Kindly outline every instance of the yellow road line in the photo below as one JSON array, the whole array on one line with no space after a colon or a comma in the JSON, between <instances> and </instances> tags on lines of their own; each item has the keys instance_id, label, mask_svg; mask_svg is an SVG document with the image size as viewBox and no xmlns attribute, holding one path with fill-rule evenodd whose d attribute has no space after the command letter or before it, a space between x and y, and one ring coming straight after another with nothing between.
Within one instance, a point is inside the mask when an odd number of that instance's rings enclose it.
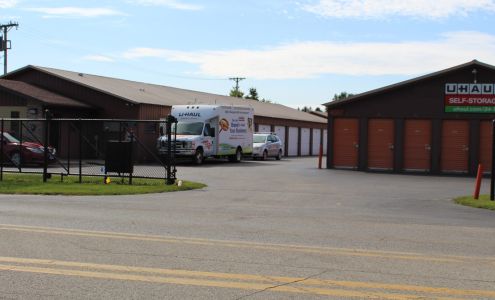
<instances>
[{"instance_id":1,"label":"yellow road line","mask_svg":"<svg viewBox=\"0 0 495 300\"><path fill-rule=\"evenodd\" d=\"M9 271L68 276L74 276L90 278L113 280L134 281L153 283L185 285L214 287L250 290L269 290L275 292L295 293L304 294L323 295L337 297L355 297L371 299L387 299L396 300L425 299L424 296L377 292L355 291L339 289L311 288L306 287L302 288L287 285L277 286L266 284L243 282L220 281L169 277L147 276L140 275L85 271L62 269L30 267L11 265L0 265L0 270ZM435 297L434 299L451 300L460 298Z\"/></svg>"},{"instance_id":2,"label":"yellow road line","mask_svg":"<svg viewBox=\"0 0 495 300\"><path fill-rule=\"evenodd\" d=\"M211 278L227 280L238 280L268 282L272 285L281 284L286 284L296 282L300 285L341 287L357 289L377 289L436 294L445 294L455 296L474 296L495 297L495 291L481 290L469 290L455 289L440 287L432 287L411 285L391 284L368 282L361 282L343 281L319 279L307 279L299 277L291 277L271 276L244 274L225 273L168 269L114 265L64 261L55 260L37 259L10 257L0 257L0 263L6 263L38 265L53 267L67 267L108 271L121 272L148 273L162 275Z\"/></svg>"},{"instance_id":3,"label":"yellow road line","mask_svg":"<svg viewBox=\"0 0 495 300\"><path fill-rule=\"evenodd\" d=\"M280 244L276 244L234 241L227 241L207 239L192 238L172 237L153 235L148 235L94 231L79 230L56 228L27 226L23 226L0 224L0 230L5 230L38 233L103 238L144 241L166 243L177 243L208 246L218 246L234 248L245 248L263 250L309 253L328 255L352 256L363 257L374 257L390 259L414 260L436 262L459 263L469 260L484 260L495 261L495 258L488 257L482 258L474 257L452 256L429 256L418 253L383 251L373 251L354 249L323 247L318 247Z\"/></svg>"}]
</instances>

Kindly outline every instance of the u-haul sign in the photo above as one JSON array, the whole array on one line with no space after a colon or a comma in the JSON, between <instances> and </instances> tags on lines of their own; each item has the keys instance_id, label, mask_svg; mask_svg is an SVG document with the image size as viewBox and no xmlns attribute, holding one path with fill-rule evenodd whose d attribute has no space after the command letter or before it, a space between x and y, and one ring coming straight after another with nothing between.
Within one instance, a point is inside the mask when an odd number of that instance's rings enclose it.
<instances>
[{"instance_id":1,"label":"u-haul sign","mask_svg":"<svg viewBox=\"0 0 495 300\"><path fill-rule=\"evenodd\" d=\"M445 112L464 113L495 113L495 84L487 84L483 83L479 84L459 83L447 83L445 86Z\"/></svg>"}]
</instances>

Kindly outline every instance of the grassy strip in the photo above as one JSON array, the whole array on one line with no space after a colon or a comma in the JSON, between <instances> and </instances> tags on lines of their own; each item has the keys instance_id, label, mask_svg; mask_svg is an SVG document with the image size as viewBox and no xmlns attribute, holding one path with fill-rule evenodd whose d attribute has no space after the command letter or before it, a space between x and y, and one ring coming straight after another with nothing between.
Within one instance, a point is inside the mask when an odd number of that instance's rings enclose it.
<instances>
[{"instance_id":1,"label":"grassy strip","mask_svg":"<svg viewBox=\"0 0 495 300\"><path fill-rule=\"evenodd\" d=\"M164 180L150 179L143 179L139 178L133 179L133 184L129 185L127 179L123 184L120 178L111 178L110 184L104 184L102 177L83 177L83 183L79 184L77 176L72 176L64 177L62 182L60 176L55 176L43 184L41 175L21 174L6 174L0 182L0 194L27 194L50 195L123 195L153 193L171 192L204 188L206 185L194 182L182 181L182 186L174 185L165 185Z\"/></svg>"},{"instance_id":2,"label":"grassy strip","mask_svg":"<svg viewBox=\"0 0 495 300\"><path fill-rule=\"evenodd\" d=\"M472 196L468 196L460 197L454 199L455 202L462 205L469 206L477 208L489 209L490 210L495 210L495 201L491 201L489 198L489 195L480 195L479 199L475 200Z\"/></svg>"}]
</instances>

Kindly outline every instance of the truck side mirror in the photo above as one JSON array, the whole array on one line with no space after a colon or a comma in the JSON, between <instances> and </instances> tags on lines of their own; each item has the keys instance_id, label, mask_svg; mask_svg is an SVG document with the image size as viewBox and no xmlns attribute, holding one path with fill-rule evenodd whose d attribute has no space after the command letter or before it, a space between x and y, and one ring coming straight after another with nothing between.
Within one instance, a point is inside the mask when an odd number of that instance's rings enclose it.
<instances>
[{"instance_id":1,"label":"truck side mirror","mask_svg":"<svg viewBox=\"0 0 495 300\"><path fill-rule=\"evenodd\" d=\"M215 128L209 128L209 136L214 137L215 137Z\"/></svg>"},{"instance_id":2,"label":"truck side mirror","mask_svg":"<svg viewBox=\"0 0 495 300\"><path fill-rule=\"evenodd\" d=\"M164 130L163 126L160 126L159 129L160 136L163 136L164 134Z\"/></svg>"}]
</instances>

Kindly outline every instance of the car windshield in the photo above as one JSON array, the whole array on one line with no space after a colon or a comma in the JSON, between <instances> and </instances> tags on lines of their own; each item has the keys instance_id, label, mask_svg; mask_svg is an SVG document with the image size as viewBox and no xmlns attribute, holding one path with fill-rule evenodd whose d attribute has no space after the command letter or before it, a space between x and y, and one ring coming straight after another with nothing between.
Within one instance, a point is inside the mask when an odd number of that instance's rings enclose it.
<instances>
[{"instance_id":1,"label":"car windshield","mask_svg":"<svg viewBox=\"0 0 495 300\"><path fill-rule=\"evenodd\" d=\"M267 136L265 135L254 135L253 138L253 143L265 143Z\"/></svg>"},{"instance_id":2,"label":"car windshield","mask_svg":"<svg viewBox=\"0 0 495 300\"><path fill-rule=\"evenodd\" d=\"M19 140L15 138L15 137L8 133L4 132L3 135L5 140L10 143L19 143Z\"/></svg>"},{"instance_id":3,"label":"car windshield","mask_svg":"<svg viewBox=\"0 0 495 300\"><path fill-rule=\"evenodd\" d=\"M177 135L201 135L203 131L203 124L202 122L188 123L184 123L180 122L178 123L177 124ZM172 129L172 133L175 129L175 124L173 124Z\"/></svg>"}]
</instances>

